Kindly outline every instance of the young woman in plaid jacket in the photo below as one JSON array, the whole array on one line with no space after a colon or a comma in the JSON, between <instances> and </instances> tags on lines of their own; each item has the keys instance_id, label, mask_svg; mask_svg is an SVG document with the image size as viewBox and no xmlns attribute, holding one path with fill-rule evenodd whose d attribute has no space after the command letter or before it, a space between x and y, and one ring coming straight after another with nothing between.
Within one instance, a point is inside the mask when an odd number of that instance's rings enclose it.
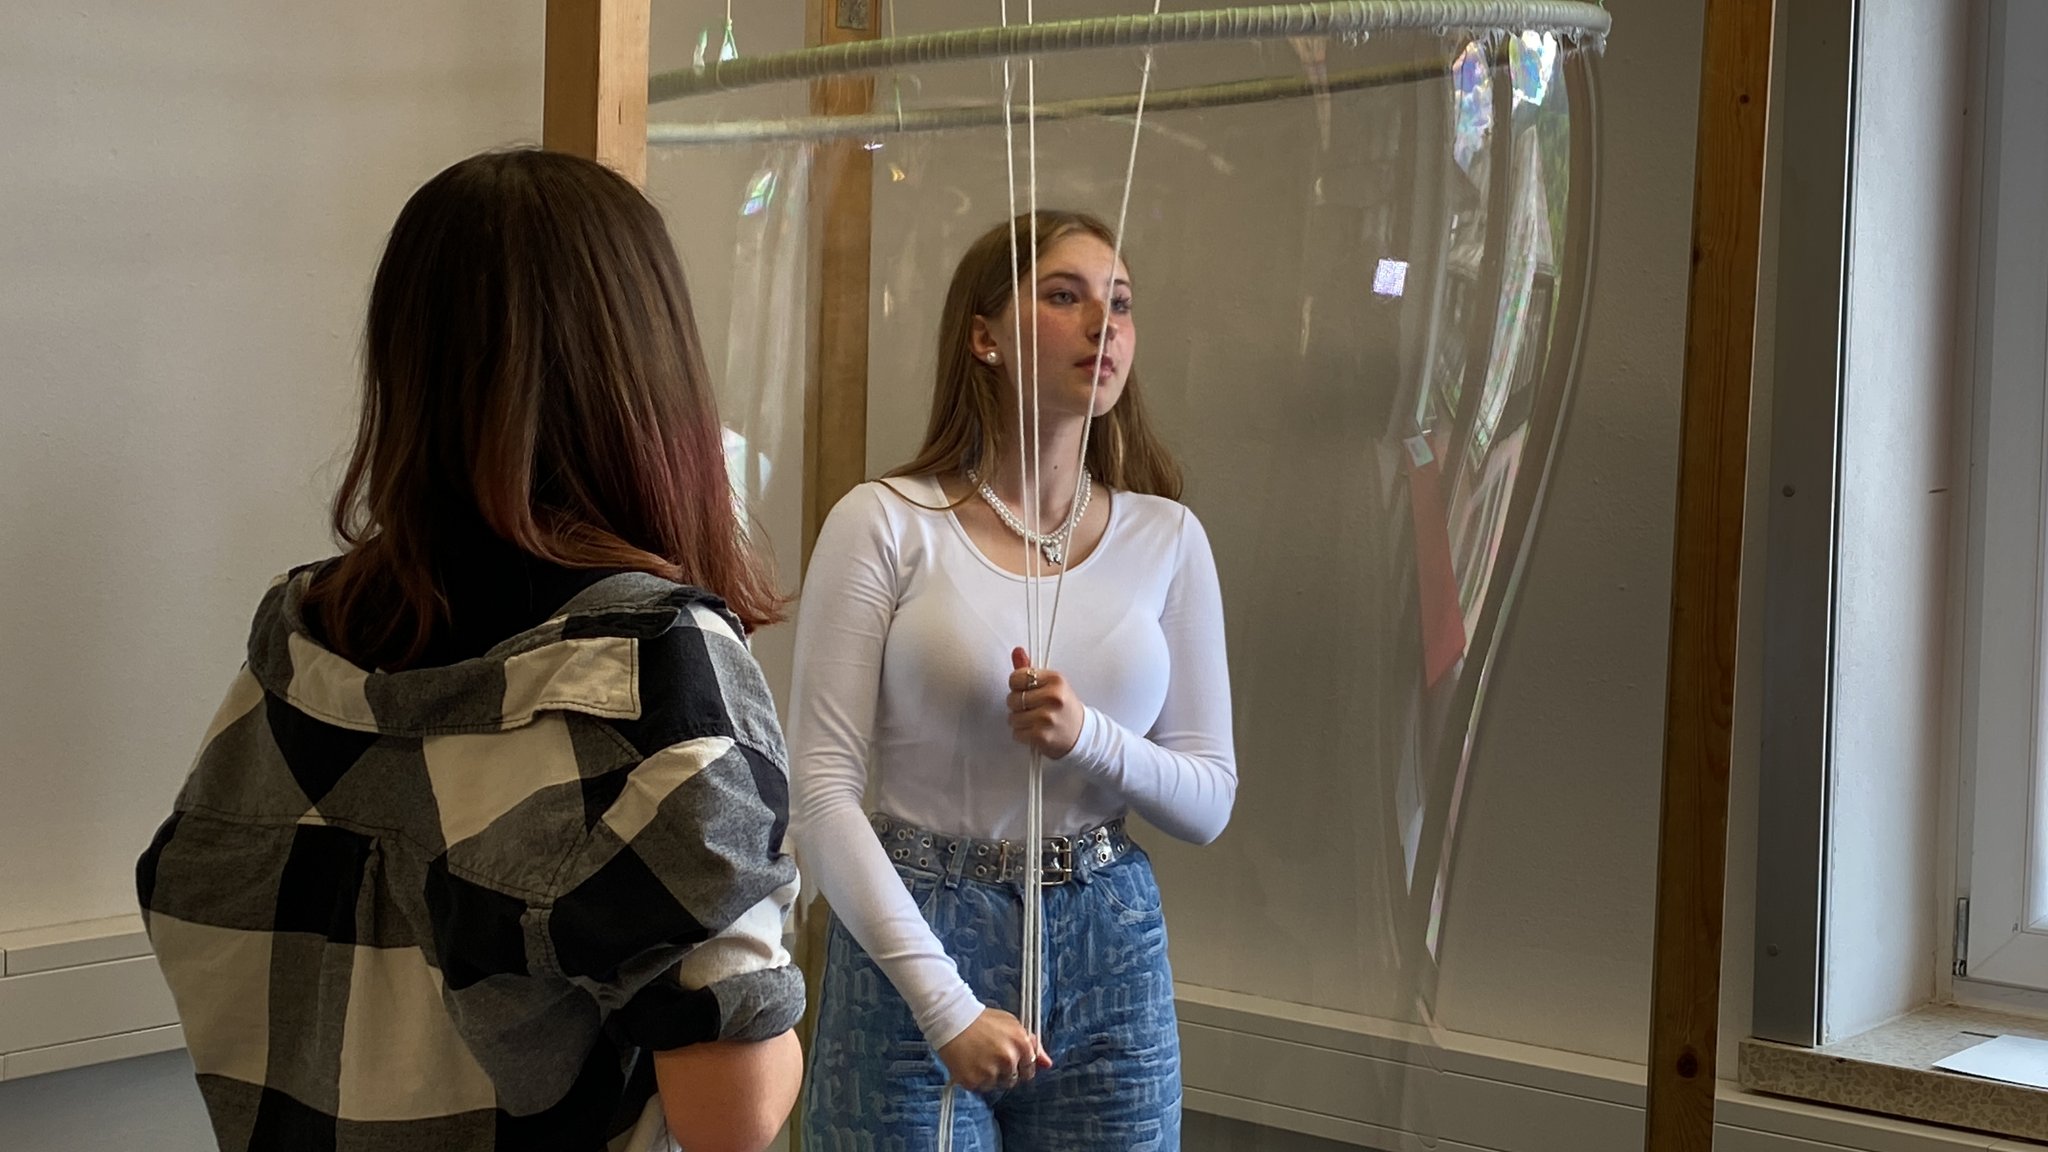
<instances>
[{"instance_id":1,"label":"young woman in plaid jacket","mask_svg":"<svg viewBox=\"0 0 2048 1152\"><path fill-rule=\"evenodd\" d=\"M464 1152L668 1149L671 1133L693 1152L762 1149L795 1099L803 986L780 941L797 874L782 845L787 809L786 759L771 700L743 638L782 607L735 518L711 393L681 271L658 211L622 178L591 162L532 150L465 159L418 189L396 221L370 293L361 424L333 516L344 554L280 578L260 603L246 657L171 814L138 865L139 895L221 1146L230 1150Z\"/></svg>"}]
</instances>

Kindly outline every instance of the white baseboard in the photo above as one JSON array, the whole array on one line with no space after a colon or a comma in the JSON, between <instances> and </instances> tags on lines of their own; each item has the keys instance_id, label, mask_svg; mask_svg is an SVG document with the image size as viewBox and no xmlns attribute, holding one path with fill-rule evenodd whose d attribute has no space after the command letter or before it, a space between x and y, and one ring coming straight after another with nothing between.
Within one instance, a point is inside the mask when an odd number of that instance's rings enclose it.
<instances>
[{"instance_id":1,"label":"white baseboard","mask_svg":"<svg viewBox=\"0 0 2048 1152\"><path fill-rule=\"evenodd\" d=\"M0 934L0 1080L9 1080L173 1049L183 1044L174 1005L150 949L139 915L118 917Z\"/></svg>"},{"instance_id":2,"label":"white baseboard","mask_svg":"<svg viewBox=\"0 0 2048 1152\"><path fill-rule=\"evenodd\" d=\"M173 1024L154 1028L23 1051L0 1054L0 1081L15 1080L48 1073L182 1049L184 1042L181 1026Z\"/></svg>"}]
</instances>

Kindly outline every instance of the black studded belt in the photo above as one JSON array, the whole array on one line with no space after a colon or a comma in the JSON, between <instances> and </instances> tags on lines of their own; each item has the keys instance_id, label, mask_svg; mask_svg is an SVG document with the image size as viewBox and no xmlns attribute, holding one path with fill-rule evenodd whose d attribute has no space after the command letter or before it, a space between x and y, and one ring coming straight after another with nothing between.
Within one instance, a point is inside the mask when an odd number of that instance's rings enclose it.
<instances>
[{"instance_id":1,"label":"black studded belt","mask_svg":"<svg viewBox=\"0 0 2048 1152\"><path fill-rule=\"evenodd\" d=\"M1018 842L951 835L923 829L883 813L872 814L869 819L891 860L899 864L988 883L1005 883L1024 880L1027 862L1024 846ZM1119 860L1136 848L1121 816L1076 835L1047 837L1041 842L1042 884L1047 887L1062 884Z\"/></svg>"}]
</instances>

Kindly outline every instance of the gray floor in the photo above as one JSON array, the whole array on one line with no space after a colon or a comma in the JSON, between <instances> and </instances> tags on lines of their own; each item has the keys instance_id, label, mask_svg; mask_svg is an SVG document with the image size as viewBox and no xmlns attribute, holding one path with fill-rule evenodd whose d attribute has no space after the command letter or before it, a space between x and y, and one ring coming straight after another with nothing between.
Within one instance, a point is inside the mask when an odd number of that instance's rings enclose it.
<instances>
[{"instance_id":1,"label":"gray floor","mask_svg":"<svg viewBox=\"0 0 2048 1152\"><path fill-rule=\"evenodd\" d=\"M0 1151L9 1152L103 1152L108 1149L146 1149L150 1152L209 1152L214 1146L186 1053L179 1051L0 1084ZM1184 1119L1183 1152L1358 1152L1349 1146L1191 1112Z\"/></svg>"},{"instance_id":2,"label":"gray floor","mask_svg":"<svg viewBox=\"0 0 2048 1152\"><path fill-rule=\"evenodd\" d=\"M1210 1115L1190 1112L1185 1114L1183 1122L1183 1152L1369 1152L1354 1145L1339 1143Z\"/></svg>"},{"instance_id":3,"label":"gray floor","mask_svg":"<svg viewBox=\"0 0 2048 1152\"><path fill-rule=\"evenodd\" d=\"M187 1056L182 1050L107 1064L0 1083L0 1150L7 1152L101 1152L110 1149L146 1149L150 1152L210 1152L215 1146Z\"/></svg>"}]
</instances>

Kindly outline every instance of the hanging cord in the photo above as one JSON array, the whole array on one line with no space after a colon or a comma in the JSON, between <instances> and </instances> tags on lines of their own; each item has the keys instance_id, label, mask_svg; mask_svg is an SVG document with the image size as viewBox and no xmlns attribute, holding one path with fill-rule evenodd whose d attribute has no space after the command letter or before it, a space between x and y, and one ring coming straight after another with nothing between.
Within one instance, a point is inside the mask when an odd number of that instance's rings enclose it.
<instances>
[{"instance_id":1,"label":"hanging cord","mask_svg":"<svg viewBox=\"0 0 2048 1152\"><path fill-rule=\"evenodd\" d=\"M1043 757L1034 747L1030 765L1027 818L1028 863L1022 974L1026 1023L1034 1037L1041 1037L1045 1023L1044 1002L1042 847L1044 838ZM1080 501L1086 469L1090 433L1116 293L1115 282L1134 181L1135 166L1153 60L1152 50L1146 50L1112 253L1104 280L1104 336L1098 343L1069 508ZM1035 286L1037 278L1037 172L1035 76L1030 101L1030 188L1033 223L1033 458L1042 466L1042 446L1039 440L1039 382ZM1053 604L1049 618L1032 651L1032 667L1050 667L1064 577L1073 562L1073 541L1070 537L1054 580ZM1034 606L1039 602L1036 582L1027 577L1027 588ZM1161 0L1154 0L1153 15L1158 16ZM1035 568L1034 557L1027 557L1027 568ZM1035 507L1038 492L1030 490ZM1035 61L1027 61L1027 68L1035 68Z\"/></svg>"},{"instance_id":2,"label":"hanging cord","mask_svg":"<svg viewBox=\"0 0 2048 1152\"><path fill-rule=\"evenodd\" d=\"M1039 319L1035 302L1039 262L1035 59L1027 58L1027 178L1031 247L1028 299L1022 290L1013 291L1013 347L1023 344L1022 309L1031 308L1030 453L1020 452L1019 469L1027 531L1035 539L1041 527L1039 483L1042 477L1042 433L1039 362ZM1044 1022L1043 881L1043 756L1036 748L1031 753L1027 787L1026 842L1020 980L1020 1020L1041 1048ZM1119 262L1134 180L1136 159L1153 62L1152 50L1147 47L1110 264L1105 276L1105 339L1099 342L1071 500L1079 501L1110 316L1115 296L1115 270ZM1052 610L1041 632L1042 586L1041 552L1026 541L1024 583L1028 665L1049 668L1059 604L1070 552L1055 575ZM1011 59L1005 57L1003 109L1013 285L1025 285L1023 261L1014 224L1018 214L1014 104L1014 71ZM938 1147L943 1152L953 1148L958 1085L949 1079L940 1101ZM1016 388L1020 440L1025 422L1024 388ZM1026 23L1034 22L1034 0L1027 0ZM1008 27L1006 0L1001 11L1003 26ZM1154 0L1153 15L1158 16L1161 0Z\"/></svg>"},{"instance_id":3,"label":"hanging cord","mask_svg":"<svg viewBox=\"0 0 2048 1152\"><path fill-rule=\"evenodd\" d=\"M1013 286L1022 280L1022 264L1014 222L1017 216L1017 185L1014 104L1015 78L1013 60L1005 55L1004 62L1003 114L1009 219L1008 233ZM937 1140L938 1152L949 1152L953 1148L958 1085L950 1076L940 1099ZM1035 598L1031 594L1032 566L1027 555L1026 570L1026 621L1027 643L1036 635ZM1013 348L1022 345L1022 302L1013 287ZM1031 464L1020 450L1020 477L1026 493L1030 492ZM1027 531L1036 531L1035 499L1026 503ZM1022 431L1025 411L1023 391L1019 386L1017 393L1018 429ZM1008 27L1008 0L1002 0L1000 18L1003 27ZM1029 957L1035 955L1027 942L1024 952L1026 970L1032 966ZM1024 927L1028 938L1032 928L1028 901ZM1034 862L1037 853L1026 853Z\"/></svg>"},{"instance_id":4,"label":"hanging cord","mask_svg":"<svg viewBox=\"0 0 2048 1152\"><path fill-rule=\"evenodd\" d=\"M1105 309L1113 308L1115 296L1115 271L1120 260L1134 180L1135 168L1153 63L1153 50L1149 46L1145 50L1141 83L1136 103L1132 136L1127 162L1125 182L1116 225L1111 262L1105 276ZM1093 409L1099 387L1100 370L1106 351L1110 315L1106 310L1104 319L1105 337L1099 342L1088 408L1089 418L1084 421L1073 498L1079 500L1088 457L1089 440L1093 422ZM1045 639L1045 659L1050 666L1052 644L1057 622L1061 594L1068 565L1062 564L1055 580L1053 601ZM1154 0L1152 16L1159 16L1161 0ZM1071 562L1072 541L1068 541L1068 558Z\"/></svg>"},{"instance_id":5,"label":"hanging cord","mask_svg":"<svg viewBox=\"0 0 2048 1152\"><path fill-rule=\"evenodd\" d=\"M1043 755L1034 747L1029 757L1025 841L1027 845L1020 986L1020 1016L1036 1043L1043 1025L1043 795ZM1036 287L1039 276L1039 198L1035 58L1027 56L1027 163L1032 245L1029 284L1031 288L1031 482L1025 493L1033 518L1029 528L1035 535L1043 529L1042 491L1043 472L1039 314L1036 305ZM1026 594L1032 607L1028 655L1030 668L1049 667L1043 657L1050 637L1038 627L1043 615L1043 572L1040 548L1026 547ZM1035 23L1034 0L1027 0L1026 24Z\"/></svg>"}]
</instances>

